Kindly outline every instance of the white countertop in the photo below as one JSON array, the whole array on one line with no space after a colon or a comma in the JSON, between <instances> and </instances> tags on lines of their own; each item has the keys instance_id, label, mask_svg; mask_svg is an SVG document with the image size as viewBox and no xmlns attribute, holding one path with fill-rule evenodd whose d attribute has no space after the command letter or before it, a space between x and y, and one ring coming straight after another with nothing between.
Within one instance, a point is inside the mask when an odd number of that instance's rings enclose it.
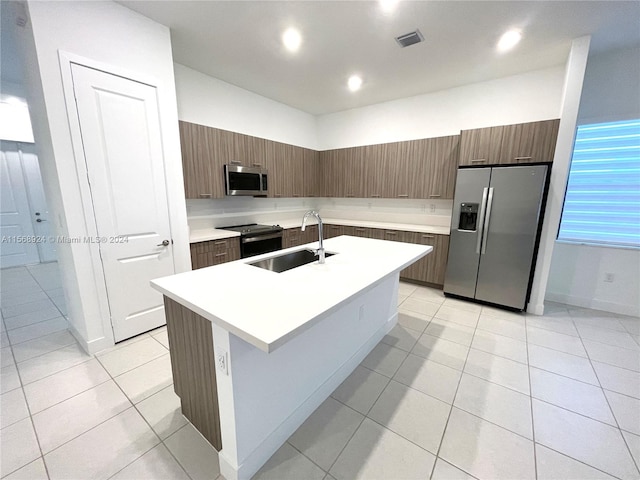
<instances>
[{"instance_id":1,"label":"white countertop","mask_svg":"<svg viewBox=\"0 0 640 480\"><path fill-rule=\"evenodd\" d=\"M192 230L190 233L190 243L195 243L213 240L217 240L226 238L239 237L241 232L237 232L221 229L209 228L207 229Z\"/></svg>"},{"instance_id":2,"label":"white countertop","mask_svg":"<svg viewBox=\"0 0 640 480\"><path fill-rule=\"evenodd\" d=\"M339 225L361 227L393 230L448 235L450 234L450 226L423 225L385 222L379 222L364 220L356 220L332 218L323 218L323 225ZM194 243L212 240L235 237L241 235L237 232L212 228L204 228L190 231L190 243ZM301 218L299 219L290 219L277 223L285 229L300 227L302 222ZM310 223L315 225L315 220Z\"/></svg>"},{"instance_id":3,"label":"white countertop","mask_svg":"<svg viewBox=\"0 0 640 480\"><path fill-rule=\"evenodd\" d=\"M253 266L248 263L309 247L317 247L317 242L193 271L153 280L152 286L167 296L267 353L271 352L295 336L310 328L329 312L391 273L402 269L432 251L432 247L420 245L346 236L341 236L324 241L325 251L337 254L326 259L326 263L321 265L315 262L281 273L277 273Z\"/></svg>"}]
</instances>

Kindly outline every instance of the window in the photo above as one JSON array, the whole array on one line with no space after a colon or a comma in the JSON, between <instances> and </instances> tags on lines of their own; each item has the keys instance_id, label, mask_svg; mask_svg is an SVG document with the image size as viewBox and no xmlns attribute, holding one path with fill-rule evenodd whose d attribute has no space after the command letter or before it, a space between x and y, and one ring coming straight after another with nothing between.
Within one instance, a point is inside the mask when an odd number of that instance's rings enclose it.
<instances>
[{"instance_id":1,"label":"window","mask_svg":"<svg viewBox=\"0 0 640 480\"><path fill-rule=\"evenodd\" d=\"M640 119L599 124L584 125L578 127L559 233L558 240L564 241L615 246L640 247Z\"/></svg>"}]
</instances>

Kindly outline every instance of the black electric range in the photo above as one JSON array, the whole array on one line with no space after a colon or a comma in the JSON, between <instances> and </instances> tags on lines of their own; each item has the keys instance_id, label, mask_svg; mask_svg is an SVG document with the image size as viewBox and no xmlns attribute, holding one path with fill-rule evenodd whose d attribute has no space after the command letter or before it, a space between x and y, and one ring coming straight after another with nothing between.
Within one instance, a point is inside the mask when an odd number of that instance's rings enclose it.
<instances>
[{"instance_id":1,"label":"black electric range","mask_svg":"<svg viewBox=\"0 0 640 480\"><path fill-rule=\"evenodd\" d=\"M222 227L221 229L238 232L240 233L240 248L241 258L249 257L282 249L282 244L283 228L278 225L247 224L238 226Z\"/></svg>"}]
</instances>

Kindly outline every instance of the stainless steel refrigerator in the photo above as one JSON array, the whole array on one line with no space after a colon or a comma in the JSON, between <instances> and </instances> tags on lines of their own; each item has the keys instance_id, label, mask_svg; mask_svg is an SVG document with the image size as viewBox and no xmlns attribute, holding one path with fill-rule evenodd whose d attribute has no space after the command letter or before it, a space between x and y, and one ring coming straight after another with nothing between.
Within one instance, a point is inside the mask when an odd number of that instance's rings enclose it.
<instances>
[{"instance_id":1,"label":"stainless steel refrigerator","mask_svg":"<svg viewBox=\"0 0 640 480\"><path fill-rule=\"evenodd\" d=\"M464 297L524 311L529 299L532 276L537 249L548 180L548 165L543 165L475 168L462 168L458 169L451 225L449 253L444 288L445 294Z\"/></svg>"}]
</instances>

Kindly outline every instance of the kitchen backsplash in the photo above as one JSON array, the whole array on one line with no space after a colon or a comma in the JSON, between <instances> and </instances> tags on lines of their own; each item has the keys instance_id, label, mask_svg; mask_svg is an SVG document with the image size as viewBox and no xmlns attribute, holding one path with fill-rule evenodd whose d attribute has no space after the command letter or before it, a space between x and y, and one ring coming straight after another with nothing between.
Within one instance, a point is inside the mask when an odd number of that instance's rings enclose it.
<instances>
[{"instance_id":1,"label":"kitchen backsplash","mask_svg":"<svg viewBox=\"0 0 640 480\"><path fill-rule=\"evenodd\" d=\"M187 200L187 211L190 228L194 230L252 223L285 223L288 219L300 220L305 212L310 209L317 209L324 218L335 218L368 221L423 225L449 226L453 200L388 199L322 198L287 198L283 199L244 197L234 197L221 199L201 199Z\"/></svg>"}]
</instances>

